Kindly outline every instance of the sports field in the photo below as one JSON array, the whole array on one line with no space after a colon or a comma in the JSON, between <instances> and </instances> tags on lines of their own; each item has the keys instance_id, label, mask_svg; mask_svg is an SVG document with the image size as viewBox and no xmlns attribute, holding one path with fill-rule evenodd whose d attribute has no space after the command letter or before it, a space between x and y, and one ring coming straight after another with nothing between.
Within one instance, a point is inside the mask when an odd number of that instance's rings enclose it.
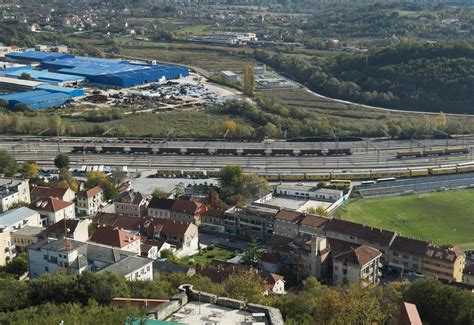
<instances>
[{"instance_id":1,"label":"sports field","mask_svg":"<svg viewBox=\"0 0 474 325\"><path fill-rule=\"evenodd\" d=\"M474 190L459 190L416 195L371 199L362 199L350 202L340 218L376 227L395 231L403 235L431 241L439 245L449 245L455 243L463 248L474 248Z\"/></svg>"}]
</instances>

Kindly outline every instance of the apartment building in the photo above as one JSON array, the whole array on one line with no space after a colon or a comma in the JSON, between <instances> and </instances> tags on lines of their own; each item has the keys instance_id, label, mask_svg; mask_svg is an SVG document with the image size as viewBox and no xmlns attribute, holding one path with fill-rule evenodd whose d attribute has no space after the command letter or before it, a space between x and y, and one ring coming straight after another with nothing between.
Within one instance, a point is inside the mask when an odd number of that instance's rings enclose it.
<instances>
[{"instance_id":1,"label":"apartment building","mask_svg":"<svg viewBox=\"0 0 474 325\"><path fill-rule=\"evenodd\" d=\"M381 261L384 265L388 263L390 247L397 236L395 232L372 227L348 221L331 218L324 229L327 237L361 245L368 245L377 249L382 253Z\"/></svg>"},{"instance_id":2,"label":"apartment building","mask_svg":"<svg viewBox=\"0 0 474 325\"><path fill-rule=\"evenodd\" d=\"M114 210L116 214L126 215L130 216L139 217L145 216L147 208L148 202L147 198L143 196L140 192L130 191L126 191L119 194L114 200Z\"/></svg>"},{"instance_id":3,"label":"apartment building","mask_svg":"<svg viewBox=\"0 0 474 325\"><path fill-rule=\"evenodd\" d=\"M426 252L423 260L422 269L422 273L427 277L450 281L462 282L463 278L463 273L465 265L465 254L459 247L455 246L448 248L443 248L430 246Z\"/></svg>"},{"instance_id":4,"label":"apartment building","mask_svg":"<svg viewBox=\"0 0 474 325\"><path fill-rule=\"evenodd\" d=\"M0 178L0 213L8 210L14 205L18 203L23 202L28 204L31 202L29 186L29 180L20 179Z\"/></svg>"},{"instance_id":5,"label":"apartment building","mask_svg":"<svg viewBox=\"0 0 474 325\"><path fill-rule=\"evenodd\" d=\"M61 239L46 239L38 242L32 245L27 248L30 277L36 278L46 273L52 274L58 270L64 268L73 273L80 274L85 271L97 272L104 271L120 274L130 280L149 280L153 279L152 260L138 256L134 253L107 246L91 243L82 242L66 238Z\"/></svg>"},{"instance_id":6,"label":"apartment building","mask_svg":"<svg viewBox=\"0 0 474 325\"><path fill-rule=\"evenodd\" d=\"M33 202L29 205L29 208L36 211L40 214L42 222L42 226L46 226L54 224L63 219L75 219L75 214L74 203L70 202L66 202L58 199L50 197L51 198L46 198L37 200Z\"/></svg>"},{"instance_id":7,"label":"apartment building","mask_svg":"<svg viewBox=\"0 0 474 325\"><path fill-rule=\"evenodd\" d=\"M382 254L380 251L372 247L366 245L362 245L357 248L351 250L334 256L333 261L333 284L337 285L348 284L360 284L366 286L372 284L377 284L381 275L380 269L382 265L380 262L380 258Z\"/></svg>"},{"instance_id":8,"label":"apartment building","mask_svg":"<svg viewBox=\"0 0 474 325\"><path fill-rule=\"evenodd\" d=\"M425 255L430 245L428 242L409 238L401 236L396 236L391 245L389 250L388 259L388 265L406 271L421 272L422 262Z\"/></svg>"},{"instance_id":9,"label":"apartment building","mask_svg":"<svg viewBox=\"0 0 474 325\"><path fill-rule=\"evenodd\" d=\"M90 189L79 192L77 196L77 202L76 207L79 214L88 216L92 216L96 214L100 209L101 205L104 201L104 191L99 185Z\"/></svg>"},{"instance_id":10,"label":"apartment building","mask_svg":"<svg viewBox=\"0 0 474 325\"><path fill-rule=\"evenodd\" d=\"M23 227L30 226L37 227L41 226L41 219L38 213L25 207L18 208L7 211L0 214L0 266L4 265L16 256L16 249L12 237L12 233L23 228Z\"/></svg>"},{"instance_id":11,"label":"apartment building","mask_svg":"<svg viewBox=\"0 0 474 325\"><path fill-rule=\"evenodd\" d=\"M263 241L267 241L272 235L274 231L274 221L275 215L279 210L271 207L251 204L243 207L236 206L230 209L225 212L225 218L224 225L226 233L243 238L252 239L254 238Z\"/></svg>"}]
</instances>

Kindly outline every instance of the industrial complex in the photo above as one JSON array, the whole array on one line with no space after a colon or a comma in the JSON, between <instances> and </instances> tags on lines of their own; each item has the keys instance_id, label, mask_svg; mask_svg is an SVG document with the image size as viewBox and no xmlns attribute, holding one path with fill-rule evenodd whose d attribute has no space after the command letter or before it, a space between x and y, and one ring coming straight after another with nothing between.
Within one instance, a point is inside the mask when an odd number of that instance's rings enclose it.
<instances>
[{"instance_id":1,"label":"industrial complex","mask_svg":"<svg viewBox=\"0 0 474 325\"><path fill-rule=\"evenodd\" d=\"M56 106L70 102L85 95L84 90L79 88L82 84L92 87L112 88L116 89L132 87L189 76L189 71L187 67L168 65L158 65L152 62L148 63L133 62L126 60L103 59L79 56L65 53L49 52L29 50L30 51L6 53L5 58L16 65L0 69L0 90L3 94L0 99L7 101L10 107L23 103L32 109Z\"/></svg>"}]
</instances>

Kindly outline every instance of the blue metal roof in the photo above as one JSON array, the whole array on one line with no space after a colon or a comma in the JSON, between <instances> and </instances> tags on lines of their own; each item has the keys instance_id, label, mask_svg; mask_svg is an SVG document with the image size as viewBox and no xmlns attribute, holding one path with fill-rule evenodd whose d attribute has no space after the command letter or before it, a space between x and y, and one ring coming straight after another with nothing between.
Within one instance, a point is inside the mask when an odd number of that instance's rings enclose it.
<instances>
[{"instance_id":1,"label":"blue metal roof","mask_svg":"<svg viewBox=\"0 0 474 325\"><path fill-rule=\"evenodd\" d=\"M18 78L24 73L28 73L34 81L39 81L56 83L60 83L69 81L74 82L78 82L85 79L83 77L72 75L50 72L47 70L19 69L15 69L14 71L10 71L9 72L7 68L4 72L5 72L5 76L9 77Z\"/></svg>"},{"instance_id":2,"label":"blue metal roof","mask_svg":"<svg viewBox=\"0 0 474 325\"><path fill-rule=\"evenodd\" d=\"M58 86L50 85L41 85L36 87L37 90L44 90L55 93L63 93L68 95L74 97L84 96L84 90L75 88L70 88Z\"/></svg>"},{"instance_id":3,"label":"blue metal roof","mask_svg":"<svg viewBox=\"0 0 474 325\"><path fill-rule=\"evenodd\" d=\"M51 93L45 90L33 90L35 91L31 91L16 93L5 95L1 95L0 98L8 101L17 100L21 100L26 98L39 96L48 94Z\"/></svg>"},{"instance_id":4,"label":"blue metal roof","mask_svg":"<svg viewBox=\"0 0 474 325\"><path fill-rule=\"evenodd\" d=\"M45 101L49 101L63 99L71 99L71 96L67 95L63 93L50 93L46 94L32 97L22 98L19 102L30 104L39 103Z\"/></svg>"},{"instance_id":5,"label":"blue metal roof","mask_svg":"<svg viewBox=\"0 0 474 325\"><path fill-rule=\"evenodd\" d=\"M56 53L51 52L33 51L26 51L24 52L10 52L5 55L6 57L19 60L36 61L42 62L44 61L56 59L62 59L70 57L74 57L74 56L70 54Z\"/></svg>"},{"instance_id":6,"label":"blue metal roof","mask_svg":"<svg viewBox=\"0 0 474 325\"><path fill-rule=\"evenodd\" d=\"M19 56L31 58L36 56L41 59L43 68L51 70L60 73L85 77L89 82L94 83L120 87L128 87L146 83L156 82L163 78L172 79L189 75L189 71L187 68L178 66L154 65L153 66L137 64L133 64L124 60L101 59L95 58L67 55L63 57L56 55L59 53L39 52L24 52Z\"/></svg>"}]
</instances>

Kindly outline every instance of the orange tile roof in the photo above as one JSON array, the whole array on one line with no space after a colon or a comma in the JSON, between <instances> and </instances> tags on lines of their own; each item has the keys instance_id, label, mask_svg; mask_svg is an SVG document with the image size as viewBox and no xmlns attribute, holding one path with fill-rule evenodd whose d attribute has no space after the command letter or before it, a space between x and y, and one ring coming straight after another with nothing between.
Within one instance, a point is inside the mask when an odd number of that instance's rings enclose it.
<instances>
[{"instance_id":1,"label":"orange tile roof","mask_svg":"<svg viewBox=\"0 0 474 325\"><path fill-rule=\"evenodd\" d=\"M56 212L61 210L74 204L71 202L67 202L60 200L59 199L50 197L50 198L36 200L29 205L29 208L34 210L37 211L52 212Z\"/></svg>"},{"instance_id":2,"label":"orange tile roof","mask_svg":"<svg viewBox=\"0 0 474 325\"><path fill-rule=\"evenodd\" d=\"M90 189L83 191L82 191L78 193L78 197L89 198L93 197L99 193L103 192L103 189L99 186L97 186Z\"/></svg>"},{"instance_id":3,"label":"orange tile roof","mask_svg":"<svg viewBox=\"0 0 474 325\"><path fill-rule=\"evenodd\" d=\"M93 234L89 240L89 241L110 246L115 247L119 247L121 248L135 241L140 240L140 237L120 229L109 226L99 226Z\"/></svg>"}]
</instances>

